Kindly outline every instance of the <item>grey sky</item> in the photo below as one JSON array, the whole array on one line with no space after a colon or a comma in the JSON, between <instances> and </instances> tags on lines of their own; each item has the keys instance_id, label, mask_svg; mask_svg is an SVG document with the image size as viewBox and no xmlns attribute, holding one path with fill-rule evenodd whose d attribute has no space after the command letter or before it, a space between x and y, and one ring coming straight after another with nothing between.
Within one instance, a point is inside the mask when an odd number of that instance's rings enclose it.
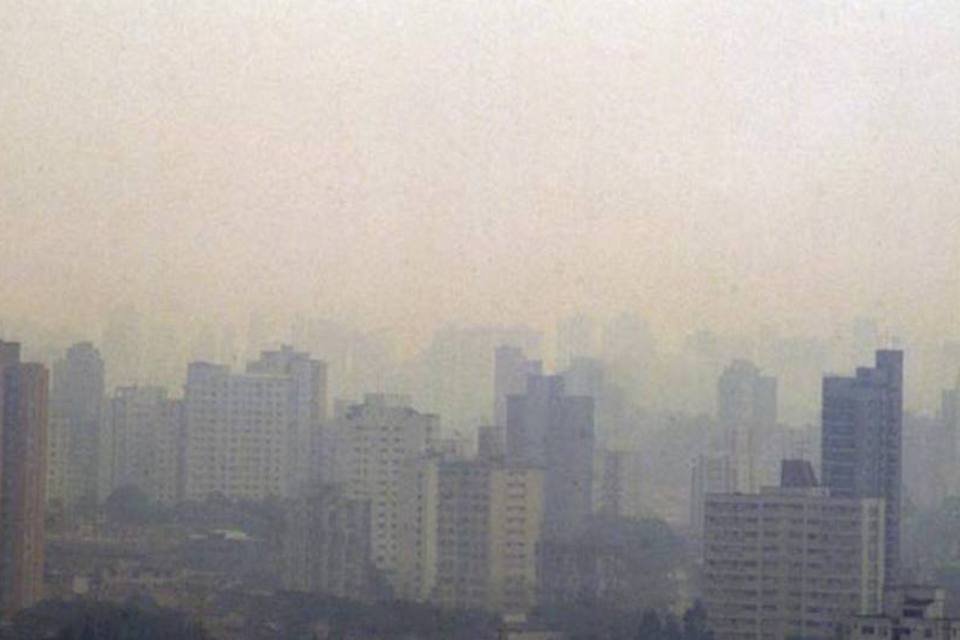
<instances>
[{"instance_id":1,"label":"grey sky","mask_svg":"<svg viewBox=\"0 0 960 640\"><path fill-rule=\"evenodd\" d=\"M956 2L679 1L279 2L228 1L56 2L0 0L0 299L4 313L86 325L123 300L162 315L190 314L243 319L253 306L272 306L421 331L443 321L547 323L576 308L640 311L662 330L772 326L791 331L823 331L830 321L870 312L920 332L957 335L960 311L960 6Z\"/></svg>"}]
</instances>

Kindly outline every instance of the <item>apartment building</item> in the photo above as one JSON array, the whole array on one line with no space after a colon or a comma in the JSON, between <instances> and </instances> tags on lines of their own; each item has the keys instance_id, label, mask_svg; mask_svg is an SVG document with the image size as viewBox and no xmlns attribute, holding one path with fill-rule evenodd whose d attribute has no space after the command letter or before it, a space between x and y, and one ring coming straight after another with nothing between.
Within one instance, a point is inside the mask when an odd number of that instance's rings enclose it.
<instances>
[{"instance_id":1,"label":"apartment building","mask_svg":"<svg viewBox=\"0 0 960 640\"><path fill-rule=\"evenodd\" d=\"M778 640L791 637L834 638L838 626L853 615L875 613L881 610L884 581L884 502L882 498L831 497L827 489L800 480L813 477L812 468L799 472L785 463L782 486L764 489L758 494L707 494L704 509L703 594L711 626L718 640Z\"/></svg>"}]
</instances>

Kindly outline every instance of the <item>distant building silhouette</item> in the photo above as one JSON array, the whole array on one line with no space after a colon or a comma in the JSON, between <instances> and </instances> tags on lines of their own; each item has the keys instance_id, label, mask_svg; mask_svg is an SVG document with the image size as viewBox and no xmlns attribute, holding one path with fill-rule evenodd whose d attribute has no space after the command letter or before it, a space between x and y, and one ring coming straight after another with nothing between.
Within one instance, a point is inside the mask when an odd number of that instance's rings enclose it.
<instances>
[{"instance_id":1,"label":"distant building silhouette","mask_svg":"<svg viewBox=\"0 0 960 640\"><path fill-rule=\"evenodd\" d=\"M507 396L522 394L526 391L527 376L542 374L542 365L540 361L534 360L528 360L522 348L511 346L501 346L496 349L494 359L494 424L502 427L506 425L507 411Z\"/></svg>"},{"instance_id":2,"label":"distant building silhouette","mask_svg":"<svg viewBox=\"0 0 960 640\"><path fill-rule=\"evenodd\" d=\"M777 379L769 376L763 376L754 364L745 360L736 360L720 374L717 384L718 419L727 454L731 456L737 490L747 493L757 491L763 481L759 472L761 439L770 434L777 422Z\"/></svg>"},{"instance_id":3,"label":"distant building silhouette","mask_svg":"<svg viewBox=\"0 0 960 640\"><path fill-rule=\"evenodd\" d=\"M704 506L707 495L715 493L724 494L736 492L736 480L731 459L729 455L710 456L700 455L693 461L692 470L690 505L690 532L694 542L699 543L702 539L704 528Z\"/></svg>"}]
</instances>

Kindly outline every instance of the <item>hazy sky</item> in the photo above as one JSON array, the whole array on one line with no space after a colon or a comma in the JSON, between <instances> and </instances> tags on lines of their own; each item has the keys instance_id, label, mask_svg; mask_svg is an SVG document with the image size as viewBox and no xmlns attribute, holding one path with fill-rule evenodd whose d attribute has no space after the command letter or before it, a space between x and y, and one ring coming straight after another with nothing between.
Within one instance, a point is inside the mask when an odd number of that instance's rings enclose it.
<instances>
[{"instance_id":1,"label":"hazy sky","mask_svg":"<svg viewBox=\"0 0 960 640\"><path fill-rule=\"evenodd\" d=\"M443 321L548 323L573 309L638 310L662 330L770 325L791 331L822 330L828 320L867 312L922 331L959 333L960 301L960 2L943 1L514 1L253 2L249 0L128 2L0 0L0 314L88 324L122 301L153 312L245 319L253 306L270 306L421 330Z\"/></svg>"}]
</instances>

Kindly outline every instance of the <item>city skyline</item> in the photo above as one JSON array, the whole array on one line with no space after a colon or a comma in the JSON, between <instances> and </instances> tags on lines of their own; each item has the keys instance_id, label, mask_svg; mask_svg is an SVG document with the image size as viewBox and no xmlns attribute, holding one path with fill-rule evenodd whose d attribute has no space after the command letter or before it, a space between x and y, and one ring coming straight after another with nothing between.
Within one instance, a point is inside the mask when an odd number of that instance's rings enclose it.
<instances>
[{"instance_id":1,"label":"city skyline","mask_svg":"<svg viewBox=\"0 0 960 640\"><path fill-rule=\"evenodd\" d=\"M239 640L956 640L960 637L960 1L954 0L554 0L152 0L0 0L0 640L45 638Z\"/></svg>"}]
</instances>

